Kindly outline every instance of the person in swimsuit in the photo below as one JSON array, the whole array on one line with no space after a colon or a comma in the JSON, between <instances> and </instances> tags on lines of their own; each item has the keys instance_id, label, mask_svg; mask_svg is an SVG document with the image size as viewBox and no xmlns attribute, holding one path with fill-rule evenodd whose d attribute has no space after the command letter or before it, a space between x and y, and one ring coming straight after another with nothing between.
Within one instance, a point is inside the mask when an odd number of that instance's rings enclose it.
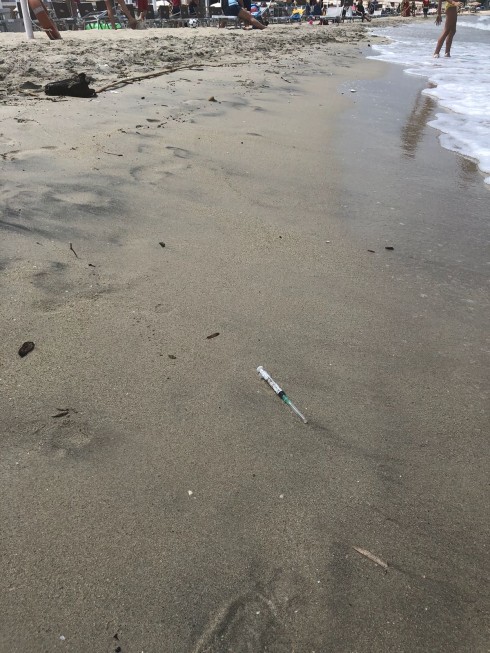
<instances>
[{"instance_id":1,"label":"person in swimsuit","mask_svg":"<svg viewBox=\"0 0 490 653\"><path fill-rule=\"evenodd\" d=\"M457 15L458 11L459 3L453 0L447 0L445 8L446 19L443 31L436 45L436 48L434 52L434 58L439 58L440 51L445 42L445 57L450 57L450 52L453 38L456 32ZM440 25L442 22L441 9L442 11L442 0L438 0L438 4L436 21L436 25Z\"/></svg>"},{"instance_id":2,"label":"person in swimsuit","mask_svg":"<svg viewBox=\"0 0 490 653\"><path fill-rule=\"evenodd\" d=\"M244 0L222 0L222 5L223 13L228 16L236 16L242 20L242 21L250 23L254 28L263 30L267 27L261 23L252 16L251 13L244 8Z\"/></svg>"}]
</instances>

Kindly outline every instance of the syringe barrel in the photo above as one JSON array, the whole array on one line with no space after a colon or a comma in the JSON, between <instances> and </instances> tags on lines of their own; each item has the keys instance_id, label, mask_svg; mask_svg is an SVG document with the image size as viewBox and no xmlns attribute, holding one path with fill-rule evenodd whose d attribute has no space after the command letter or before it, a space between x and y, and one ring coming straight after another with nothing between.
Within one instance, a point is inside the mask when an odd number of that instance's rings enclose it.
<instances>
[{"instance_id":1,"label":"syringe barrel","mask_svg":"<svg viewBox=\"0 0 490 653\"><path fill-rule=\"evenodd\" d=\"M259 366L257 369L258 374L267 382L277 395L278 394L282 399L284 392L281 388L272 378L262 366Z\"/></svg>"}]
</instances>

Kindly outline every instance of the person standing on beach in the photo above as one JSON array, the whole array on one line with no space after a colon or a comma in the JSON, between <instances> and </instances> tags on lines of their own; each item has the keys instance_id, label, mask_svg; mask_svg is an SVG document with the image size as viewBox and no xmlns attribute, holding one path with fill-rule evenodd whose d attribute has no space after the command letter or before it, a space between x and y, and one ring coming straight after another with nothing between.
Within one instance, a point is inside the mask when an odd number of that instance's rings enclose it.
<instances>
[{"instance_id":1,"label":"person standing on beach","mask_svg":"<svg viewBox=\"0 0 490 653\"><path fill-rule=\"evenodd\" d=\"M146 19L146 15L148 10L148 0L137 0L137 6L139 14L139 20L145 21L144 20Z\"/></svg>"},{"instance_id":2,"label":"person standing on beach","mask_svg":"<svg viewBox=\"0 0 490 653\"><path fill-rule=\"evenodd\" d=\"M181 0L171 0L172 7L171 16L174 18L180 17L181 13Z\"/></svg>"},{"instance_id":3,"label":"person standing on beach","mask_svg":"<svg viewBox=\"0 0 490 653\"><path fill-rule=\"evenodd\" d=\"M423 0L423 14L425 19L429 18L428 17L428 13L430 2L430 0Z\"/></svg>"},{"instance_id":4,"label":"person standing on beach","mask_svg":"<svg viewBox=\"0 0 490 653\"><path fill-rule=\"evenodd\" d=\"M436 48L434 52L434 58L439 58L440 51L445 42L445 57L449 58L453 38L456 32L456 28L458 8L460 3L453 0L446 0L445 12L446 18L443 31L436 45ZM442 22L442 0L438 0L438 4L436 21L436 25L440 25Z\"/></svg>"},{"instance_id":5,"label":"person standing on beach","mask_svg":"<svg viewBox=\"0 0 490 653\"><path fill-rule=\"evenodd\" d=\"M244 0L221 0L222 9L225 16L235 16L247 23L247 22L257 29L265 29L266 27L252 16L251 13L244 8Z\"/></svg>"}]
</instances>

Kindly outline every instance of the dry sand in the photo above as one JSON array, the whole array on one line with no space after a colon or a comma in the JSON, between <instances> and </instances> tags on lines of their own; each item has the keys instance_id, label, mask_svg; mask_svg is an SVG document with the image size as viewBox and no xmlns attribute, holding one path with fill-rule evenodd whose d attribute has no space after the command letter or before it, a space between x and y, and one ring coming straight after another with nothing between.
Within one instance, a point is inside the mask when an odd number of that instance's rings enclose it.
<instances>
[{"instance_id":1,"label":"dry sand","mask_svg":"<svg viewBox=\"0 0 490 653\"><path fill-rule=\"evenodd\" d=\"M484 523L483 463L476 456L485 425L482 369L465 360L456 323L438 324L435 310L417 295L401 271L394 280L388 252L371 255L338 215L349 198L342 189L341 158L332 144L338 137L338 114L353 105L352 80L380 74L384 68L361 61L357 44L361 28L310 31L274 27L267 33L169 31L70 35L61 43L0 41L17 58L4 80L12 105L0 108L0 154L2 202L0 270L1 492L2 553L0 651L213 653L485 650L483 565ZM178 72L101 94L96 99L53 102L19 94L26 71L17 61L30 59L29 80L44 83L73 70L93 73L99 84L146 66L145 51L162 52L161 63L209 61L228 65ZM305 427L255 374L262 363L310 419ZM388 573L352 549L363 548L389 563ZM469 332L472 346L479 349L483 331L476 322ZM35 350L22 360L16 350L26 340L35 341ZM457 350L457 375L439 350ZM465 447L447 446L446 434L462 436ZM457 466L472 453L471 479ZM446 394L445 375L452 374L452 394ZM471 400L471 412L458 412Z\"/></svg>"},{"instance_id":2,"label":"dry sand","mask_svg":"<svg viewBox=\"0 0 490 653\"><path fill-rule=\"evenodd\" d=\"M62 32L62 40L50 41L42 34L37 33L34 41L28 41L23 33L0 34L0 102L9 103L16 101L20 86L43 86L46 82L66 77L78 72L85 72L96 80L98 87L117 79L146 73L169 66L205 63L221 64L270 61L274 66L290 56L301 56L301 50L306 47L321 48L326 44L364 42L367 32L360 24L351 24L340 27L275 26L262 34L255 30L243 38L243 31L232 29L220 30L212 28L182 29L161 29L105 31Z\"/></svg>"}]
</instances>

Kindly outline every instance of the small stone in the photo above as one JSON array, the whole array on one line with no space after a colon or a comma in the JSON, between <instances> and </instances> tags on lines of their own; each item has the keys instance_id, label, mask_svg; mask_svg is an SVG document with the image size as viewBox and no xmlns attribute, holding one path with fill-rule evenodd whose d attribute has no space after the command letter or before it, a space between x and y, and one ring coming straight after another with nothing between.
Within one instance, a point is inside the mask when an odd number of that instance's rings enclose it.
<instances>
[{"instance_id":1,"label":"small stone","mask_svg":"<svg viewBox=\"0 0 490 653\"><path fill-rule=\"evenodd\" d=\"M212 96L208 98L208 101L211 102L217 102L216 98L213 96Z\"/></svg>"},{"instance_id":2,"label":"small stone","mask_svg":"<svg viewBox=\"0 0 490 653\"><path fill-rule=\"evenodd\" d=\"M19 350L18 353L20 357L24 357L32 351L35 347L35 346L34 342L29 341L25 341L22 345Z\"/></svg>"}]
</instances>

